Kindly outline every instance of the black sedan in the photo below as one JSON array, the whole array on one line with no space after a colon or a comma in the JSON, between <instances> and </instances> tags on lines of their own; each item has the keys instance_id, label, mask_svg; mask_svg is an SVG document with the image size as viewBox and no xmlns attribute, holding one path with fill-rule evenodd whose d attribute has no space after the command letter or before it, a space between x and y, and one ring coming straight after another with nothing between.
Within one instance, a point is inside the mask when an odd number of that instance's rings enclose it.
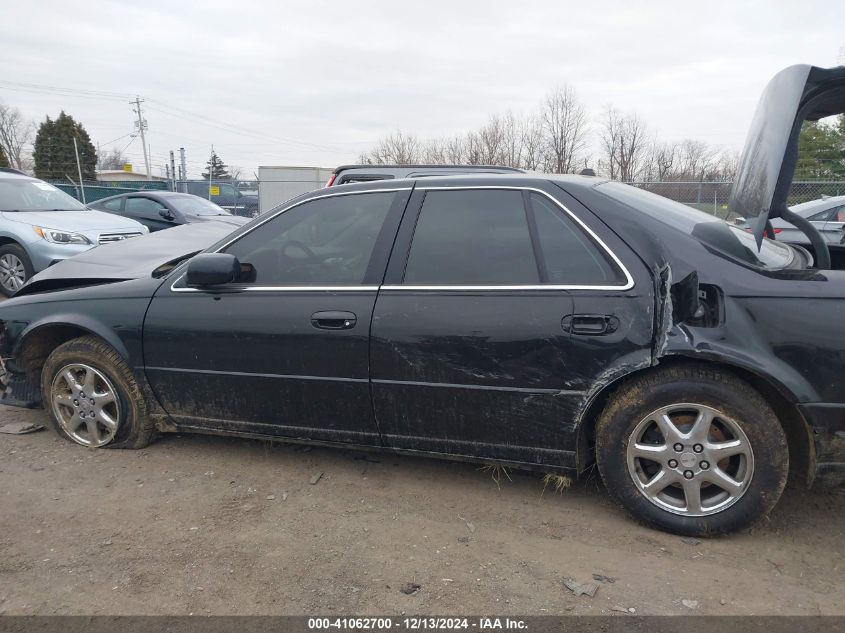
<instances>
[{"instance_id":1,"label":"black sedan","mask_svg":"<svg viewBox=\"0 0 845 633\"><path fill-rule=\"evenodd\" d=\"M161 432L176 431L291 440L473 460L576 476L597 465L608 489L638 520L682 534L709 535L739 529L761 518L776 504L791 471L796 480L841 483L845 474L845 345L840 318L845 306L845 271L832 270L824 243L811 236L821 268L807 250L757 236L698 211L632 187L595 177L523 175L461 176L344 185L302 195L224 237L216 226L184 227L97 249L46 270L0 307L0 355L4 360L4 403L45 407L58 434L82 446L141 448ZM746 210L754 231L785 206L781 184ZM787 153L771 144L746 159L781 164ZM755 193L739 189L735 201Z\"/></svg>"},{"instance_id":2,"label":"black sedan","mask_svg":"<svg viewBox=\"0 0 845 633\"><path fill-rule=\"evenodd\" d=\"M143 191L112 196L90 203L88 207L130 218L144 224L152 232L185 224L210 221L220 221L230 224L231 230L248 222L248 218L233 215L213 202L192 194L164 191Z\"/></svg>"}]
</instances>

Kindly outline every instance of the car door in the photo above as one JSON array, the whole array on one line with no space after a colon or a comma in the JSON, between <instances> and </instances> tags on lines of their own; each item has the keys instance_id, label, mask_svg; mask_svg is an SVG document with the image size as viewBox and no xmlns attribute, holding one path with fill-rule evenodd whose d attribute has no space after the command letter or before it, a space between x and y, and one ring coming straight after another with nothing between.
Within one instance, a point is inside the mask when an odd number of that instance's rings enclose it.
<instances>
[{"instance_id":1,"label":"car door","mask_svg":"<svg viewBox=\"0 0 845 633\"><path fill-rule=\"evenodd\" d=\"M143 194L136 194L127 196L124 203L123 215L139 222L148 227L151 232L173 227L179 224L171 210L161 202ZM162 212L170 214L170 219L163 216Z\"/></svg>"},{"instance_id":2,"label":"car door","mask_svg":"<svg viewBox=\"0 0 845 633\"><path fill-rule=\"evenodd\" d=\"M373 317L371 365L374 411L385 442L393 447L574 467L576 420L591 387L583 378L583 347L597 346L594 339L617 341L626 337L630 323L622 321L613 303L626 295L632 283L628 273L575 217L544 191L515 188L427 188L418 183L402 225ZM584 290L612 300L585 300L579 308L573 294ZM548 203L552 216L543 218L535 208L539 200ZM647 331L639 343L648 352L650 345ZM575 337L592 340L586 343L574 343Z\"/></svg>"},{"instance_id":3,"label":"car door","mask_svg":"<svg viewBox=\"0 0 845 633\"><path fill-rule=\"evenodd\" d=\"M321 195L301 201L254 226L217 251L234 254L240 261L246 277L237 283L211 289L187 288L182 273L156 291L144 324L144 354L147 377L162 406L179 425L195 428L239 430L244 432L333 441L379 444L369 393L369 328L377 292L409 190L378 188L372 191Z\"/></svg>"}]
</instances>

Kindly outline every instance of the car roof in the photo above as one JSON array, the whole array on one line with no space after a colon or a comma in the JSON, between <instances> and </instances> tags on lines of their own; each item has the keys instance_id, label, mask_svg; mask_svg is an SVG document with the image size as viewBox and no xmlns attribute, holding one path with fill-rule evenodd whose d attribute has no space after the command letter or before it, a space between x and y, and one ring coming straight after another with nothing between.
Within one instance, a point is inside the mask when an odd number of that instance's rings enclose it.
<instances>
[{"instance_id":1,"label":"car roof","mask_svg":"<svg viewBox=\"0 0 845 633\"><path fill-rule=\"evenodd\" d=\"M842 204L845 204L845 195L841 196L835 196L813 200L791 206L790 209L800 215L809 214Z\"/></svg>"},{"instance_id":2,"label":"car roof","mask_svg":"<svg viewBox=\"0 0 845 633\"><path fill-rule=\"evenodd\" d=\"M504 173L476 173L440 174L427 177L422 180L415 178L403 178L376 180L339 185L320 189L304 194L303 198L316 195L337 194L344 192L367 191L382 189L388 190L418 188L446 187L450 188L495 186L528 188L544 183L557 183L565 185L567 189L590 188L607 181L606 178L592 176L515 172Z\"/></svg>"},{"instance_id":3,"label":"car roof","mask_svg":"<svg viewBox=\"0 0 845 633\"><path fill-rule=\"evenodd\" d=\"M0 168L0 178L4 179L17 180L27 180L38 181L38 179L29 176L24 173L19 171L12 168Z\"/></svg>"},{"instance_id":4,"label":"car roof","mask_svg":"<svg viewBox=\"0 0 845 633\"><path fill-rule=\"evenodd\" d=\"M96 200L92 204L100 203L100 202L108 200L136 195L143 195L155 197L169 198L176 197L190 197L195 198L200 197L193 194L163 190L138 190L136 191L124 192Z\"/></svg>"}]
</instances>

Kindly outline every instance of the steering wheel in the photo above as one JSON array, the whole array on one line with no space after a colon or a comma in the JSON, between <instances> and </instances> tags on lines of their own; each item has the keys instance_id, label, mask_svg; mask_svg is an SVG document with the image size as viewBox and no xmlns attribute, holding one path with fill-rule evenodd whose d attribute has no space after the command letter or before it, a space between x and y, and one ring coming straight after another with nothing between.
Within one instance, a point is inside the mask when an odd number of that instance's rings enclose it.
<instances>
[{"instance_id":1,"label":"steering wheel","mask_svg":"<svg viewBox=\"0 0 845 633\"><path fill-rule=\"evenodd\" d=\"M295 257L290 257L287 252L289 248L296 248L306 255L307 259L313 261L319 261L319 257L305 244L296 240L289 240L282 248L282 254L289 259L300 259Z\"/></svg>"}]
</instances>

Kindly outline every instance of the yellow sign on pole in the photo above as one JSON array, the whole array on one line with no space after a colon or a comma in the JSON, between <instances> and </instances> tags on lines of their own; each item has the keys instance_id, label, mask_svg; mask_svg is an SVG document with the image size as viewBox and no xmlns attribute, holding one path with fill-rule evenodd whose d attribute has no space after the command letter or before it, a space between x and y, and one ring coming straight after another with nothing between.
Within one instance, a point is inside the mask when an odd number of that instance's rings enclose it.
<instances>
[{"instance_id":1,"label":"yellow sign on pole","mask_svg":"<svg viewBox=\"0 0 845 633\"><path fill-rule=\"evenodd\" d=\"M133 171L132 164L128 163L124 163L122 168L124 172L131 172Z\"/></svg>"},{"instance_id":2,"label":"yellow sign on pole","mask_svg":"<svg viewBox=\"0 0 845 633\"><path fill-rule=\"evenodd\" d=\"M220 194L220 187L217 185L210 185L209 188L209 195L214 196L219 196Z\"/></svg>"}]
</instances>

